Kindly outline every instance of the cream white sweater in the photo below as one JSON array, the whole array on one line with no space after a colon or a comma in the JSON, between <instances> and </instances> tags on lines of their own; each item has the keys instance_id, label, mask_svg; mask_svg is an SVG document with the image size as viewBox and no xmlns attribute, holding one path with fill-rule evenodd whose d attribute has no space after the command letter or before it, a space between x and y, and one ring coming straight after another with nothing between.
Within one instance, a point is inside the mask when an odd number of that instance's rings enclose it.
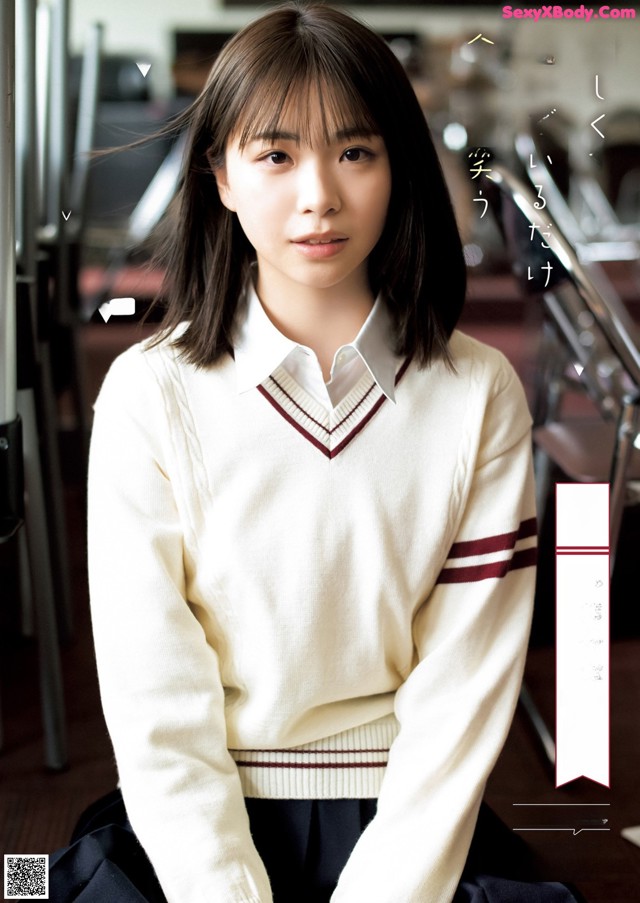
<instances>
[{"instance_id":1,"label":"cream white sweater","mask_svg":"<svg viewBox=\"0 0 640 903\"><path fill-rule=\"evenodd\" d=\"M486 779L506 738L521 681L532 607L535 533L529 414L520 384L506 360L497 352L457 332L452 339L455 374L439 363L426 370L399 362L394 405L367 374L330 414L280 369L256 390L238 395L232 358L200 371L178 359L168 344L149 350L137 345L115 360L96 403L89 476L89 559L91 602L102 698L129 817L171 903L271 903L268 877L252 842L243 797L333 798L378 796L378 813L357 844L332 899L336 903L450 903L463 866Z\"/></svg>"}]
</instances>

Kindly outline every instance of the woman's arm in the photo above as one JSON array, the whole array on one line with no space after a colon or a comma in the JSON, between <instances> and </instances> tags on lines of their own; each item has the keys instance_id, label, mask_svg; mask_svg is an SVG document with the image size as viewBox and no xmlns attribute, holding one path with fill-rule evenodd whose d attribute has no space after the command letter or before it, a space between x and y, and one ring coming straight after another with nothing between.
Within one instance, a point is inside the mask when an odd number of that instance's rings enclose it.
<instances>
[{"instance_id":1,"label":"woman's arm","mask_svg":"<svg viewBox=\"0 0 640 903\"><path fill-rule=\"evenodd\" d=\"M118 358L107 376L96 404L89 468L89 568L91 607L102 701L114 749L123 796L134 831L148 854L170 903L272 903L267 875L252 841L237 769L227 750L223 691L218 658L187 602L185 568L189 568L183 514L177 506L190 488L171 483L177 471L163 392L138 346Z\"/></svg>"},{"instance_id":2,"label":"woman's arm","mask_svg":"<svg viewBox=\"0 0 640 903\"><path fill-rule=\"evenodd\" d=\"M396 712L401 728L392 747L378 805L378 814L363 834L343 872L331 903L449 903L453 897L468 851L485 783L507 736L520 687L527 646L533 602L535 543L534 499L528 410L520 384L507 366L485 412L478 454L469 482L459 528L438 582L414 619L413 630L418 664L396 694Z\"/></svg>"}]
</instances>

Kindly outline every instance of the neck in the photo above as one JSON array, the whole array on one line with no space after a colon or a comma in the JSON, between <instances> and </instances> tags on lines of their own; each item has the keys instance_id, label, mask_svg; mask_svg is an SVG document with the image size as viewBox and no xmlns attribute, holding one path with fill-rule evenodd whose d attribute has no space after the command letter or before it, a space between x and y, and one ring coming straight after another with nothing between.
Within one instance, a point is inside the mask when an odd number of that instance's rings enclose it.
<instances>
[{"instance_id":1,"label":"neck","mask_svg":"<svg viewBox=\"0 0 640 903\"><path fill-rule=\"evenodd\" d=\"M334 355L338 348L353 341L363 325L373 306L373 295L368 285L323 289L318 289L301 286L295 289L295 297L291 298L291 288L285 291L270 283L266 284L259 276L256 289L264 309L273 323L282 333L295 342L311 348L315 353L322 369L324 379L328 382Z\"/></svg>"}]
</instances>

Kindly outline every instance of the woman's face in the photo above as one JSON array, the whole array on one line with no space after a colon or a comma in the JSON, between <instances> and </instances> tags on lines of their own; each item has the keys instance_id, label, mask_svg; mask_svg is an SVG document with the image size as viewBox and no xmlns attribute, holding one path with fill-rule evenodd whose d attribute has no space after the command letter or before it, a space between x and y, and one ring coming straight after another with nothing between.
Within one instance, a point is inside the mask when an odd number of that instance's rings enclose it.
<instances>
[{"instance_id":1,"label":"woman's face","mask_svg":"<svg viewBox=\"0 0 640 903\"><path fill-rule=\"evenodd\" d=\"M384 141L379 135L362 133L354 127L331 132L327 138L320 127L311 143L303 142L296 130L297 116L285 114L277 134L257 134L242 149L237 138L232 138L227 145L224 165L215 174L222 203L236 214L247 237L257 253L260 284L270 292L299 294L304 289L345 293L368 290L367 259L383 232L391 191L391 171ZM323 122L318 102L317 122Z\"/></svg>"}]
</instances>

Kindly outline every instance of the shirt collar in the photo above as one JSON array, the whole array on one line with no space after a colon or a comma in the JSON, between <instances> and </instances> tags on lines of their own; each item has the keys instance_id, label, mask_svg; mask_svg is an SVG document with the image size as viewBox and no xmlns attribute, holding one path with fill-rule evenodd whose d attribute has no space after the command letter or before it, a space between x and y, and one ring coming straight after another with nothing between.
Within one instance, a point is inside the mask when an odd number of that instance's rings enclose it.
<instances>
[{"instance_id":1,"label":"shirt collar","mask_svg":"<svg viewBox=\"0 0 640 903\"><path fill-rule=\"evenodd\" d=\"M390 401L395 402L395 382L398 360L391 346L393 331L391 317L386 304L379 294L371 311L352 345L358 352L368 370L375 381Z\"/></svg>"},{"instance_id":2,"label":"shirt collar","mask_svg":"<svg viewBox=\"0 0 640 903\"><path fill-rule=\"evenodd\" d=\"M268 317L258 297L251 281L245 296L245 313L238 326L234 348L238 393L245 392L261 384L280 366L285 359L298 345L279 331Z\"/></svg>"},{"instance_id":3,"label":"shirt collar","mask_svg":"<svg viewBox=\"0 0 640 903\"><path fill-rule=\"evenodd\" d=\"M238 392L243 393L263 383L285 360L296 349L310 350L283 335L268 317L251 281L246 292L243 318L239 308L240 319L234 345L234 351ZM395 401L395 378L397 366L397 358L391 347L392 326L390 315L382 298L378 296L370 313L353 342L344 347L354 347L373 378L383 392L391 401Z\"/></svg>"}]
</instances>

